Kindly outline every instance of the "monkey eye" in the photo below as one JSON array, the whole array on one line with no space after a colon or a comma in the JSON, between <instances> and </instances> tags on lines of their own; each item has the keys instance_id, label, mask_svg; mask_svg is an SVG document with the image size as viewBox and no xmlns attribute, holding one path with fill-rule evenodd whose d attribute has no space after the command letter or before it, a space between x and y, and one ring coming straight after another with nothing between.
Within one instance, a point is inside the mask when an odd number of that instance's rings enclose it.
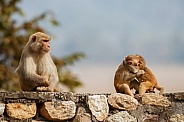
<instances>
[{"instance_id":1,"label":"monkey eye","mask_svg":"<svg viewBox=\"0 0 184 122\"><path fill-rule=\"evenodd\" d=\"M43 42L49 42L49 40L43 40Z\"/></svg>"},{"instance_id":2,"label":"monkey eye","mask_svg":"<svg viewBox=\"0 0 184 122\"><path fill-rule=\"evenodd\" d=\"M132 64L131 60L130 62L128 62L129 65L133 65Z\"/></svg>"}]
</instances>

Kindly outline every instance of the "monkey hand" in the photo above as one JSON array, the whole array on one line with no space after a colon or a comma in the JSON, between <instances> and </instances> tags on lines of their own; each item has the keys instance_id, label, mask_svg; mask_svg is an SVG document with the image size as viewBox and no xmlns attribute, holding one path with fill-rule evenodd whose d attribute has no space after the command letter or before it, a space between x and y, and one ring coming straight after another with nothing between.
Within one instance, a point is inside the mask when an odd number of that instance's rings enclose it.
<instances>
[{"instance_id":1,"label":"monkey hand","mask_svg":"<svg viewBox=\"0 0 184 122\"><path fill-rule=\"evenodd\" d=\"M137 76L139 76L145 73L145 71L144 70L140 70L137 72Z\"/></svg>"},{"instance_id":2,"label":"monkey hand","mask_svg":"<svg viewBox=\"0 0 184 122\"><path fill-rule=\"evenodd\" d=\"M46 87L50 85L50 82L47 80L44 81L44 86L46 86Z\"/></svg>"},{"instance_id":3,"label":"monkey hand","mask_svg":"<svg viewBox=\"0 0 184 122\"><path fill-rule=\"evenodd\" d=\"M43 81L42 85L47 87L48 86L50 85L50 81L49 83L48 78L43 78Z\"/></svg>"},{"instance_id":4,"label":"monkey hand","mask_svg":"<svg viewBox=\"0 0 184 122\"><path fill-rule=\"evenodd\" d=\"M43 86L38 87L36 89L37 91L46 92L53 92L53 90L51 90L51 88Z\"/></svg>"},{"instance_id":5,"label":"monkey hand","mask_svg":"<svg viewBox=\"0 0 184 122\"><path fill-rule=\"evenodd\" d=\"M48 87L42 86L40 86L35 89L38 91L44 92L48 91Z\"/></svg>"}]
</instances>

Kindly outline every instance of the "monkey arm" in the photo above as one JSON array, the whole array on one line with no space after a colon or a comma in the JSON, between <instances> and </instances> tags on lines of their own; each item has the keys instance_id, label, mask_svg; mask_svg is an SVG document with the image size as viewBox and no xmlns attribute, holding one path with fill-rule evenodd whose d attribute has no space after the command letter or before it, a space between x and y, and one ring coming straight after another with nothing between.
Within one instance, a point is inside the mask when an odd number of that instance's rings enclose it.
<instances>
[{"instance_id":1,"label":"monkey arm","mask_svg":"<svg viewBox=\"0 0 184 122\"><path fill-rule=\"evenodd\" d=\"M44 77L39 75L35 73L28 73L27 76L29 76L25 79L25 83L29 85L30 86L36 87L37 86L48 86L49 84L48 80L46 79L48 78L44 78Z\"/></svg>"},{"instance_id":2,"label":"monkey arm","mask_svg":"<svg viewBox=\"0 0 184 122\"><path fill-rule=\"evenodd\" d=\"M124 73L123 77L124 81L132 81L134 78L139 76L145 73L144 70L138 70L138 72L134 73L135 72L128 71L124 72Z\"/></svg>"},{"instance_id":3,"label":"monkey arm","mask_svg":"<svg viewBox=\"0 0 184 122\"><path fill-rule=\"evenodd\" d=\"M136 77L138 77L144 74L146 72L144 70L140 70L136 73Z\"/></svg>"},{"instance_id":4,"label":"monkey arm","mask_svg":"<svg viewBox=\"0 0 184 122\"><path fill-rule=\"evenodd\" d=\"M48 82L47 84L48 79L43 77L43 76L37 74L36 72L36 68L37 68L35 63L33 59L34 58L28 57L26 58L25 59L23 63L23 66L20 68L22 68L21 73L22 78L23 76L23 81L30 86L34 86L33 87L42 85L46 86L44 85L48 86Z\"/></svg>"},{"instance_id":5,"label":"monkey arm","mask_svg":"<svg viewBox=\"0 0 184 122\"><path fill-rule=\"evenodd\" d=\"M61 91L58 89L56 89L56 85L58 81L58 76L54 75L58 73L57 72L53 73L55 74L50 74L48 79L49 83L49 86L48 87L42 86L37 87L36 90L39 91L47 91L51 92L56 91Z\"/></svg>"},{"instance_id":6,"label":"monkey arm","mask_svg":"<svg viewBox=\"0 0 184 122\"><path fill-rule=\"evenodd\" d=\"M126 72L124 75L123 79L125 80L123 81L131 81L135 78L140 76L141 75L145 73L145 71L144 70L140 70L136 73L130 72Z\"/></svg>"},{"instance_id":7,"label":"monkey arm","mask_svg":"<svg viewBox=\"0 0 184 122\"><path fill-rule=\"evenodd\" d=\"M126 81L131 81L138 75L136 73L132 73L128 72L130 73L125 73L123 78L125 82Z\"/></svg>"},{"instance_id":8,"label":"monkey arm","mask_svg":"<svg viewBox=\"0 0 184 122\"><path fill-rule=\"evenodd\" d=\"M130 71L135 74L135 72L136 74L139 70L134 67L135 66L129 65L127 66Z\"/></svg>"}]
</instances>

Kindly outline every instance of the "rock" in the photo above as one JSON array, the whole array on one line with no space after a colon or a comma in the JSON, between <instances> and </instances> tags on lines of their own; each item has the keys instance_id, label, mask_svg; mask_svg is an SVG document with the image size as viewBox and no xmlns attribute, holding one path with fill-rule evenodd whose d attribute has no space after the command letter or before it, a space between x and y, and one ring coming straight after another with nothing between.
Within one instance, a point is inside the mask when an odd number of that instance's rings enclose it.
<instances>
[{"instance_id":1,"label":"rock","mask_svg":"<svg viewBox=\"0 0 184 122\"><path fill-rule=\"evenodd\" d=\"M8 103L10 104L6 104L6 109L7 115L13 118L20 119L24 119L33 118L36 114L36 108L37 110L36 105L35 103L31 103L30 105L21 103Z\"/></svg>"},{"instance_id":2,"label":"rock","mask_svg":"<svg viewBox=\"0 0 184 122\"><path fill-rule=\"evenodd\" d=\"M126 111L122 111L117 113L112 115L105 120L105 122L137 122L136 118L132 117L134 116L128 115L130 114Z\"/></svg>"},{"instance_id":3,"label":"rock","mask_svg":"<svg viewBox=\"0 0 184 122\"><path fill-rule=\"evenodd\" d=\"M74 122L92 122L90 113L87 113L85 108L83 107L78 107L75 118L71 121Z\"/></svg>"},{"instance_id":4,"label":"rock","mask_svg":"<svg viewBox=\"0 0 184 122\"><path fill-rule=\"evenodd\" d=\"M168 98L161 95L153 93L145 93L144 95L143 93L142 100L142 104L157 105L155 106L169 107L171 104L171 102L167 99Z\"/></svg>"},{"instance_id":5,"label":"rock","mask_svg":"<svg viewBox=\"0 0 184 122\"><path fill-rule=\"evenodd\" d=\"M92 122L91 117L92 116L88 113L82 113L84 114L76 115L76 116L74 120L71 122Z\"/></svg>"},{"instance_id":6,"label":"rock","mask_svg":"<svg viewBox=\"0 0 184 122\"><path fill-rule=\"evenodd\" d=\"M4 103L0 103L0 115L3 115L5 108L5 104Z\"/></svg>"},{"instance_id":7,"label":"rock","mask_svg":"<svg viewBox=\"0 0 184 122\"><path fill-rule=\"evenodd\" d=\"M151 114L145 114L145 116L143 120L143 122L159 122L159 115Z\"/></svg>"},{"instance_id":8,"label":"rock","mask_svg":"<svg viewBox=\"0 0 184 122\"><path fill-rule=\"evenodd\" d=\"M113 93L115 94L111 94L108 98L108 102L112 107L123 110L134 110L136 109L138 105L138 101L134 98L128 95L119 93Z\"/></svg>"},{"instance_id":9,"label":"rock","mask_svg":"<svg viewBox=\"0 0 184 122\"><path fill-rule=\"evenodd\" d=\"M90 109L92 113L98 121L103 121L108 115L109 111L109 107L107 101L107 99L105 95L95 95L91 96L88 96L88 103L89 109Z\"/></svg>"},{"instance_id":10,"label":"rock","mask_svg":"<svg viewBox=\"0 0 184 122\"><path fill-rule=\"evenodd\" d=\"M51 121L58 121L67 120L73 118L75 115L76 110L76 106L74 102L72 101L57 101L53 102L45 102L43 106L42 106L40 110L40 114L45 118Z\"/></svg>"},{"instance_id":11,"label":"rock","mask_svg":"<svg viewBox=\"0 0 184 122\"><path fill-rule=\"evenodd\" d=\"M184 115L182 114L174 114L176 115L172 115L169 120L169 122L184 122Z\"/></svg>"},{"instance_id":12,"label":"rock","mask_svg":"<svg viewBox=\"0 0 184 122\"><path fill-rule=\"evenodd\" d=\"M184 92L180 92L172 94L174 95L175 100L184 100Z\"/></svg>"}]
</instances>

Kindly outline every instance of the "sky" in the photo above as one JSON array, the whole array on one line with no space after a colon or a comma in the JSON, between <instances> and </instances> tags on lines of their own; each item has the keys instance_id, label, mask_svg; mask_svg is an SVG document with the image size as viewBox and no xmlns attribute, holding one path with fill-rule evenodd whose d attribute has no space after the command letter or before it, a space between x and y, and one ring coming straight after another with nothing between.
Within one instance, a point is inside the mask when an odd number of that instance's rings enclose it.
<instances>
[{"instance_id":1,"label":"sky","mask_svg":"<svg viewBox=\"0 0 184 122\"><path fill-rule=\"evenodd\" d=\"M50 11L55 18L62 24L58 27L53 27L47 22L40 23L43 27L56 35L52 38L51 45L51 54L60 57L77 52L83 52L88 56L85 58L78 62L73 66L69 67L78 78L82 80L84 86L78 89L77 92L88 92L92 93L115 92L113 84L113 79L115 71L124 58L126 56L130 54L139 54L143 56L147 62L148 66L153 72L157 78L159 84L165 88L165 92L175 92L184 90L183 86L184 84L183 78L184 68L184 22L184 0L156 0L152 1L144 0L79 0L44 0L46 1L40 0L32 1L24 0L18 5L24 11L25 15L23 19L17 18L18 21L27 20L46 11Z\"/></svg>"}]
</instances>

